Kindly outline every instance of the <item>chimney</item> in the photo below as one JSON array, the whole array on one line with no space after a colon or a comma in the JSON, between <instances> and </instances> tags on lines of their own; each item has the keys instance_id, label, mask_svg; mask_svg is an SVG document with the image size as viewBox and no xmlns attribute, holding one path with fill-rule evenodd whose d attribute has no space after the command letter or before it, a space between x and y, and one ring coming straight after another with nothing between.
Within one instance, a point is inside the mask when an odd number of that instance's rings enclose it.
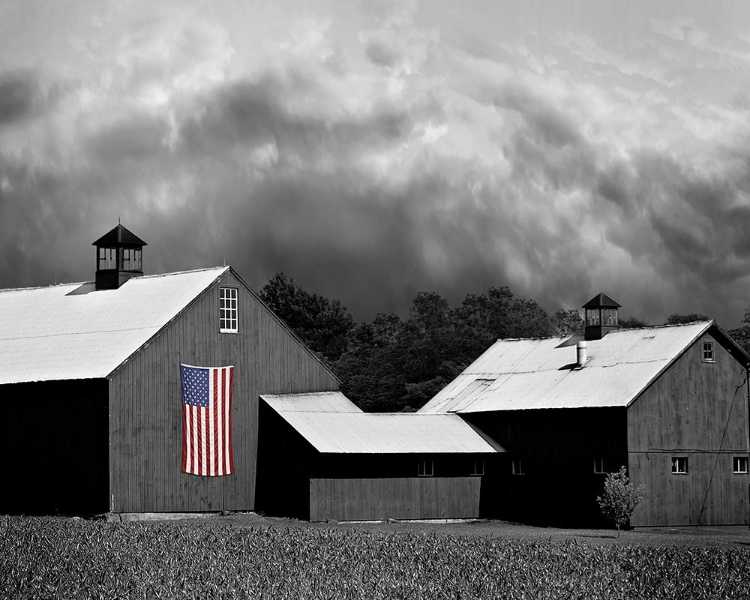
<instances>
[{"instance_id":1,"label":"chimney","mask_svg":"<svg viewBox=\"0 0 750 600\"><path fill-rule=\"evenodd\" d=\"M587 342L582 340L577 342L577 366L580 368L584 366L588 359L587 354Z\"/></svg>"},{"instance_id":2,"label":"chimney","mask_svg":"<svg viewBox=\"0 0 750 600\"><path fill-rule=\"evenodd\" d=\"M142 262L142 248L146 243L120 224L93 243L97 249L97 268L95 276L95 290L117 289L130 278L143 275Z\"/></svg>"},{"instance_id":3,"label":"chimney","mask_svg":"<svg viewBox=\"0 0 750 600\"><path fill-rule=\"evenodd\" d=\"M611 331L619 329L618 318L618 309L622 306L601 292L584 305L585 313L585 334L584 336L586 340L598 340L602 338Z\"/></svg>"}]
</instances>

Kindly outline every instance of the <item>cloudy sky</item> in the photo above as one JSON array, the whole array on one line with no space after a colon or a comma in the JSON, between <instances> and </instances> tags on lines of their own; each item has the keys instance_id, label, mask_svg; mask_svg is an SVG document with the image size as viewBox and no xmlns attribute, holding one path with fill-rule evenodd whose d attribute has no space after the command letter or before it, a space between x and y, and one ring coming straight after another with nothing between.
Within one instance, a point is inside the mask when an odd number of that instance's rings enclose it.
<instances>
[{"instance_id":1,"label":"cloudy sky","mask_svg":"<svg viewBox=\"0 0 750 600\"><path fill-rule=\"evenodd\" d=\"M750 301L750 2L603 0L373 2L309 0L171 2L147 0L7 0L0 4L0 289L88 280L95 270L93 242L119 221L146 241L145 271L155 273L230 264L256 289L281 270L308 289L343 301L359 320L381 312L405 313L418 290L438 291L455 304L468 294L507 284L517 296L537 299L547 310L578 307L601 290L622 303L624 314L658 323L674 312L705 312L729 328L737 325Z\"/></svg>"}]
</instances>

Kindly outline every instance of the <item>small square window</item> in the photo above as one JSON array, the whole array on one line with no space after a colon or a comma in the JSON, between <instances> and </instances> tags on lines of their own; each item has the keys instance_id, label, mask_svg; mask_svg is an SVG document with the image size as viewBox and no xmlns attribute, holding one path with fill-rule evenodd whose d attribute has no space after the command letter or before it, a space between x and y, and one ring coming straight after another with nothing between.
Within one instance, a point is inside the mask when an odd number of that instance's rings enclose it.
<instances>
[{"instance_id":1,"label":"small square window","mask_svg":"<svg viewBox=\"0 0 750 600\"><path fill-rule=\"evenodd\" d=\"M423 460L418 463L418 476L423 477L430 477L434 475L434 466L432 460Z\"/></svg>"},{"instance_id":2,"label":"small square window","mask_svg":"<svg viewBox=\"0 0 750 600\"><path fill-rule=\"evenodd\" d=\"M733 473L739 473L744 474L748 473L748 457L733 457Z\"/></svg>"},{"instance_id":3,"label":"small square window","mask_svg":"<svg viewBox=\"0 0 750 600\"><path fill-rule=\"evenodd\" d=\"M511 463L512 471L512 475L525 475L523 463L521 458L513 458Z\"/></svg>"},{"instance_id":4,"label":"small square window","mask_svg":"<svg viewBox=\"0 0 750 600\"><path fill-rule=\"evenodd\" d=\"M238 292L237 288L219 287L219 299L220 333L236 333L238 330L238 319L237 296Z\"/></svg>"},{"instance_id":5,"label":"small square window","mask_svg":"<svg viewBox=\"0 0 750 600\"><path fill-rule=\"evenodd\" d=\"M472 475L484 475L484 461L481 459L476 459L473 464L473 468Z\"/></svg>"},{"instance_id":6,"label":"small square window","mask_svg":"<svg viewBox=\"0 0 750 600\"><path fill-rule=\"evenodd\" d=\"M714 341L704 341L702 344L702 362L715 362L714 345Z\"/></svg>"},{"instance_id":7,"label":"small square window","mask_svg":"<svg viewBox=\"0 0 750 600\"><path fill-rule=\"evenodd\" d=\"M688 471L688 457L672 457L672 465L671 472L674 474L686 474Z\"/></svg>"}]
</instances>

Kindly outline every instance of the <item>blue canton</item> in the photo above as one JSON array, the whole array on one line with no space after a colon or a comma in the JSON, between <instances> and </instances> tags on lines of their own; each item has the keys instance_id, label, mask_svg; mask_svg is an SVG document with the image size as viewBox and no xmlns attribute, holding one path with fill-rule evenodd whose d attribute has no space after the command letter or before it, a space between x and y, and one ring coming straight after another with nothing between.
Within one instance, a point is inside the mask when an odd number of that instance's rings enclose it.
<instances>
[{"instance_id":1,"label":"blue canton","mask_svg":"<svg viewBox=\"0 0 750 600\"><path fill-rule=\"evenodd\" d=\"M183 403L194 406L205 407L209 407L209 369L201 368L194 368L181 365L182 372L183 392Z\"/></svg>"}]
</instances>

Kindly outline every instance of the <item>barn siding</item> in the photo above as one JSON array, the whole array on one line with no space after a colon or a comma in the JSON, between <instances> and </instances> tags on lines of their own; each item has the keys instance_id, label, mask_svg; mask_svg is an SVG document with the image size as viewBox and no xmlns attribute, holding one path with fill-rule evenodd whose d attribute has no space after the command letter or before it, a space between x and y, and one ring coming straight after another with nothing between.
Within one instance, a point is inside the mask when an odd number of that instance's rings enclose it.
<instances>
[{"instance_id":1,"label":"barn siding","mask_svg":"<svg viewBox=\"0 0 750 600\"><path fill-rule=\"evenodd\" d=\"M337 390L339 384L334 377L231 271L205 292L161 332L112 375L110 381L110 447L111 509L115 512L254 510L258 429L258 394ZM181 448L182 440L180 363L202 366L235 365L233 400L233 430L235 474L221 477L202 477L181 473ZM238 287L239 334L219 334L219 286Z\"/></svg>"},{"instance_id":2,"label":"barn siding","mask_svg":"<svg viewBox=\"0 0 750 600\"><path fill-rule=\"evenodd\" d=\"M475 518L479 516L481 476L463 477L362 478L310 478L310 521L345 520L418 519L462 518Z\"/></svg>"},{"instance_id":3,"label":"barn siding","mask_svg":"<svg viewBox=\"0 0 750 600\"><path fill-rule=\"evenodd\" d=\"M748 475L732 473L732 457L748 455L748 408L746 396L745 369L709 332L698 340L628 408L628 444L630 477L633 483L646 483L646 494L630 522L633 526L648 525L748 524ZM671 456L688 456L688 474L671 474ZM702 344L703 340L714 340L715 363L702 362Z\"/></svg>"}]
</instances>

